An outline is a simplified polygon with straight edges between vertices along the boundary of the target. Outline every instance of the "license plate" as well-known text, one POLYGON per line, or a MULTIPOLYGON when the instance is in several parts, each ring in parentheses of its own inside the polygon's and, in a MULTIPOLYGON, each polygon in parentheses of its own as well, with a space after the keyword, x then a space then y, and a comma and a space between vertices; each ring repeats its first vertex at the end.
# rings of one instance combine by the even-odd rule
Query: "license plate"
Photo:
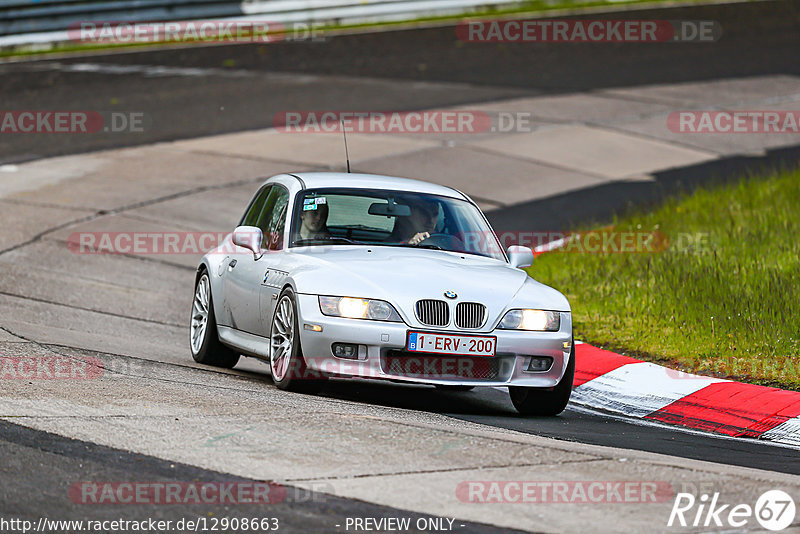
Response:
POLYGON ((425 332, 408 332, 407 350, 411 352, 473 356, 495 356, 496 338, 491 336, 456 335, 425 332))

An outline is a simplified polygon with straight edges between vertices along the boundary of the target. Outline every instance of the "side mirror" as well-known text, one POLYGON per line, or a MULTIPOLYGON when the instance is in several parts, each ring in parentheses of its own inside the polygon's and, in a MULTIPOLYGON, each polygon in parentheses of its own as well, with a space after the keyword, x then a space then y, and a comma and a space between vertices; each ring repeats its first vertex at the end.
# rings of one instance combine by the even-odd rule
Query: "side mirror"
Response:
POLYGON ((510 265, 516 268, 522 268, 531 266, 534 259, 533 251, 529 247, 514 245, 507 249, 510 265))
POLYGON ((263 252, 261 248, 261 244, 263 239, 263 235, 260 228, 253 226, 238 226, 233 233, 233 244, 237 246, 245 248, 251 251, 254 256, 254 260, 258 260, 263 256, 263 252))

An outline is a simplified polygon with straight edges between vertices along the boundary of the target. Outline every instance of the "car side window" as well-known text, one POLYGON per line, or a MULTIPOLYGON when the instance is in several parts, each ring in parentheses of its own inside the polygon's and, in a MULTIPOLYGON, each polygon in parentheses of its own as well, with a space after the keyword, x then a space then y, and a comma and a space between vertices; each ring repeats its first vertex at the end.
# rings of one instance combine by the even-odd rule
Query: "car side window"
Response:
POLYGON ((269 185, 265 187, 257 193, 255 198, 244 216, 240 225, 247 226, 257 226, 269 195, 274 186, 269 185))
POLYGON ((269 250, 281 250, 283 247, 283 236, 288 206, 289 195, 287 191, 281 187, 276 186, 272 188, 256 225, 262 230, 263 236, 262 248, 269 250))
POLYGON ((274 191, 277 193, 278 197, 276 200, 272 215, 268 229, 268 234, 271 238, 268 248, 270 250, 281 250, 283 247, 283 239, 289 201, 289 193, 281 188, 276 187, 274 191))

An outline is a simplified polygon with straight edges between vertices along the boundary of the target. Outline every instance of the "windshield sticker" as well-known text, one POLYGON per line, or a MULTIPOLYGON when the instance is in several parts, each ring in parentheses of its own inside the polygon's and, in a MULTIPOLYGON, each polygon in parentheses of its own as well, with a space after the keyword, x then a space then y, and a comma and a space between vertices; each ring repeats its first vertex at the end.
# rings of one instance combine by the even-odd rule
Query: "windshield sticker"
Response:
POLYGON ((316 199, 314 198, 306 198, 304 199, 304 203, 305 205, 309 204, 313 204, 316 203, 316 199))
POLYGON ((317 208, 317 204, 305 204, 303 210, 304 208, 304 211, 316 210, 317 208))
POLYGON ((316 203, 317 204, 326 204, 326 197, 318 197, 315 199, 316 203))

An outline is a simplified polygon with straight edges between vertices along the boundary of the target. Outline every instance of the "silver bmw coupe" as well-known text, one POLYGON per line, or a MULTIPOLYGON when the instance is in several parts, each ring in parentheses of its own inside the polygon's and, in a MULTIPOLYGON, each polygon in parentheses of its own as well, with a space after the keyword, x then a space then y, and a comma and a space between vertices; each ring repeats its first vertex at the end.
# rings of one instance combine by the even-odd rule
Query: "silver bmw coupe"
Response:
POLYGON ((243 354, 268 361, 274 383, 283 390, 318 391, 329 377, 356 377, 428 384, 444 389, 465 391, 477 387, 507 387, 513 404, 521 414, 554 415, 564 410, 571 393, 575 365, 570 304, 561 293, 532 279, 523 269, 533 263, 532 249, 513 245, 505 252, 483 213, 468 196, 452 188, 404 178, 348 173, 279 174, 267 180, 254 195, 238 226, 198 265, 190 326, 190 347, 195 362, 231 369, 243 354))

